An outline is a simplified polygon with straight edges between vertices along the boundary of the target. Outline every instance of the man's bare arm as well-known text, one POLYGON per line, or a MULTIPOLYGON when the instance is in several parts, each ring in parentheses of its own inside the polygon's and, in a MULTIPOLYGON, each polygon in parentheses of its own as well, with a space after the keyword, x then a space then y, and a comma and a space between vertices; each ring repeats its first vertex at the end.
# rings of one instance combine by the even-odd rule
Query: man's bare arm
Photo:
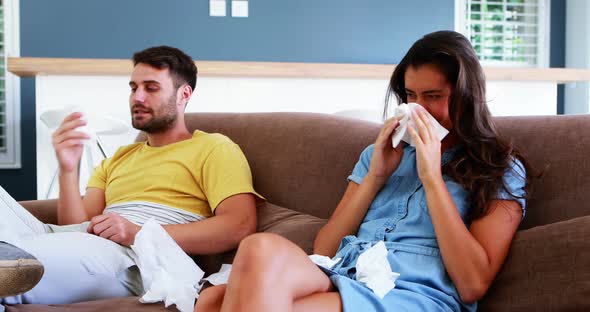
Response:
POLYGON ((231 196, 222 201, 215 210, 215 216, 204 220, 187 224, 173 225, 169 225, 163 226, 167 231, 183 250, 189 254, 211 254, 223 252, 236 248, 241 240, 256 231, 256 214, 255 195, 248 193, 244 193, 231 196))
POLYGON ((60 126, 52 135, 52 144, 55 150, 59 166, 59 181, 60 189, 57 213, 58 224, 75 224, 90 220, 94 216, 101 213, 105 206, 105 198, 104 191, 99 189, 89 189, 83 201, 79 191, 79 172, 78 165, 80 161, 83 149, 84 140, 88 139, 89 135, 79 130, 79 127, 86 125, 86 121, 81 119, 82 114, 77 112, 69 115, 64 119, 60 126))

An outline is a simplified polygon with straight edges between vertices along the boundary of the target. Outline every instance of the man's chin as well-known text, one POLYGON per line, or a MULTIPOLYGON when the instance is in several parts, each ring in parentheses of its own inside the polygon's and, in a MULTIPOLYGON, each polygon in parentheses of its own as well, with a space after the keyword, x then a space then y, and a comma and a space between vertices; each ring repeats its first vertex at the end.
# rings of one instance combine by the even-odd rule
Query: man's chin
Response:
POLYGON ((144 131, 145 133, 146 129, 150 129, 149 128, 147 125, 147 123, 134 121, 132 123, 132 127, 137 130, 144 131))

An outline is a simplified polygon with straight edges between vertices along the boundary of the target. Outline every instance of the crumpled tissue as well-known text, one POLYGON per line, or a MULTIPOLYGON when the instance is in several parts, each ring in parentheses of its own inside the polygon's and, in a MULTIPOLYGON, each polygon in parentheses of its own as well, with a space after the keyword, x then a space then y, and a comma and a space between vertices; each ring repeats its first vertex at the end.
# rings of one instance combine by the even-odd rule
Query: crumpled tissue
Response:
MULTIPOLYGON (((404 117, 399 120, 399 125, 396 129, 392 137, 392 144, 394 148, 402 141, 406 142, 412 146, 415 146, 415 144, 407 128, 410 126, 416 129, 411 112, 415 110, 420 105, 416 103, 410 103, 406 104, 404 103, 399 105, 395 110, 394 115, 395 117, 402 116, 404 117)), ((438 121, 427 112, 426 112, 431 122, 434 126, 435 132, 437 137, 440 141, 450 132, 439 123, 438 121)))
POLYGON ((333 259, 329 257, 321 255, 315 254, 308 256, 310 260, 316 264, 325 268, 330 269, 335 265, 342 259, 340 258, 335 258, 333 259))
POLYGON ((387 259, 388 252, 383 241, 379 241, 377 244, 365 251, 358 257, 356 265, 356 280, 364 284, 374 292, 378 296, 382 299, 389 291, 395 287, 395 281, 400 275, 399 273, 393 272, 387 259))
POLYGON ((144 287, 145 293, 139 300, 143 303, 150 303, 164 301, 165 308, 174 303, 180 312, 194 311, 194 303, 201 286, 199 282, 205 274, 154 219, 150 218, 137 234, 129 252, 130 256, 134 259, 140 271, 144 287))
POLYGON ((231 272, 232 266, 231 264, 222 264, 221 268, 220 268, 219 272, 215 273, 214 273, 203 279, 216 286, 218 285, 227 284, 229 279, 229 276, 231 272))

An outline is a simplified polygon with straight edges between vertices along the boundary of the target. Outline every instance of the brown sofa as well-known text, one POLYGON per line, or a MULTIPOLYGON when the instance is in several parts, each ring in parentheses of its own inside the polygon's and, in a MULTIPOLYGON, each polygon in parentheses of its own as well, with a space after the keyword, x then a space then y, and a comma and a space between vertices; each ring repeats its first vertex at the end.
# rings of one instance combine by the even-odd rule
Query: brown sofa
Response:
MULTIPOLYGON (((590 311, 590 158, 590 115, 573 116, 523 117, 504 117, 495 119, 501 133, 514 139, 538 168, 546 168, 544 177, 534 182, 534 195, 529 204, 527 215, 514 240, 504 267, 486 296, 480 303, 480 311, 590 311)), ((314 237, 336 206, 347 184, 346 180, 363 148, 373 142, 379 130, 379 125, 367 122, 328 115, 304 113, 257 113, 253 114, 208 113, 187 115, 188 128, 226 134, 241 146, 251 165, 256 189, 268 198, 269 203, 258 208, 259 231, 279 233, 294 241, 310 253, 314 237)), ((137 298, 122 298, 59 306, 23 305, 7 307, 8 311, 164 311, 162 304, 144 305, 137 303, 137 298)), ((45 222, 55 222, 55 201, 29 201, 22 204, 45 222)), ((231 262, 232 252, 223 255, 196 257, 196 262, 208 272, 216 271, 221 262, 231 262)))

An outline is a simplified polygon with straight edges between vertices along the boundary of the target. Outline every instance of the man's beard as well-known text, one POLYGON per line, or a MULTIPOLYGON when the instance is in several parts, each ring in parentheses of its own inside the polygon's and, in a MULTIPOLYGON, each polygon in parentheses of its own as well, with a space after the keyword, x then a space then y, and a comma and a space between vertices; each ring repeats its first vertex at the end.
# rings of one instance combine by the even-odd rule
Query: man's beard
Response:
POLYGON ((176 101, 176 95, 172 95, 169 99, 167 103, 160 107, 156 114, 152 109, 147 112, 152 115, 151 119, 144 121, 145 117, 141 120, 136 120, 133 116, 133 112, 135 109, 139 109, 143 111, 148 111, 143 105, 139 104, 133 105, 131 113, 132 117, 132 126, 136 129, 143 131, 150 134, 161 133, 175 126, 177 120, 176 101))

